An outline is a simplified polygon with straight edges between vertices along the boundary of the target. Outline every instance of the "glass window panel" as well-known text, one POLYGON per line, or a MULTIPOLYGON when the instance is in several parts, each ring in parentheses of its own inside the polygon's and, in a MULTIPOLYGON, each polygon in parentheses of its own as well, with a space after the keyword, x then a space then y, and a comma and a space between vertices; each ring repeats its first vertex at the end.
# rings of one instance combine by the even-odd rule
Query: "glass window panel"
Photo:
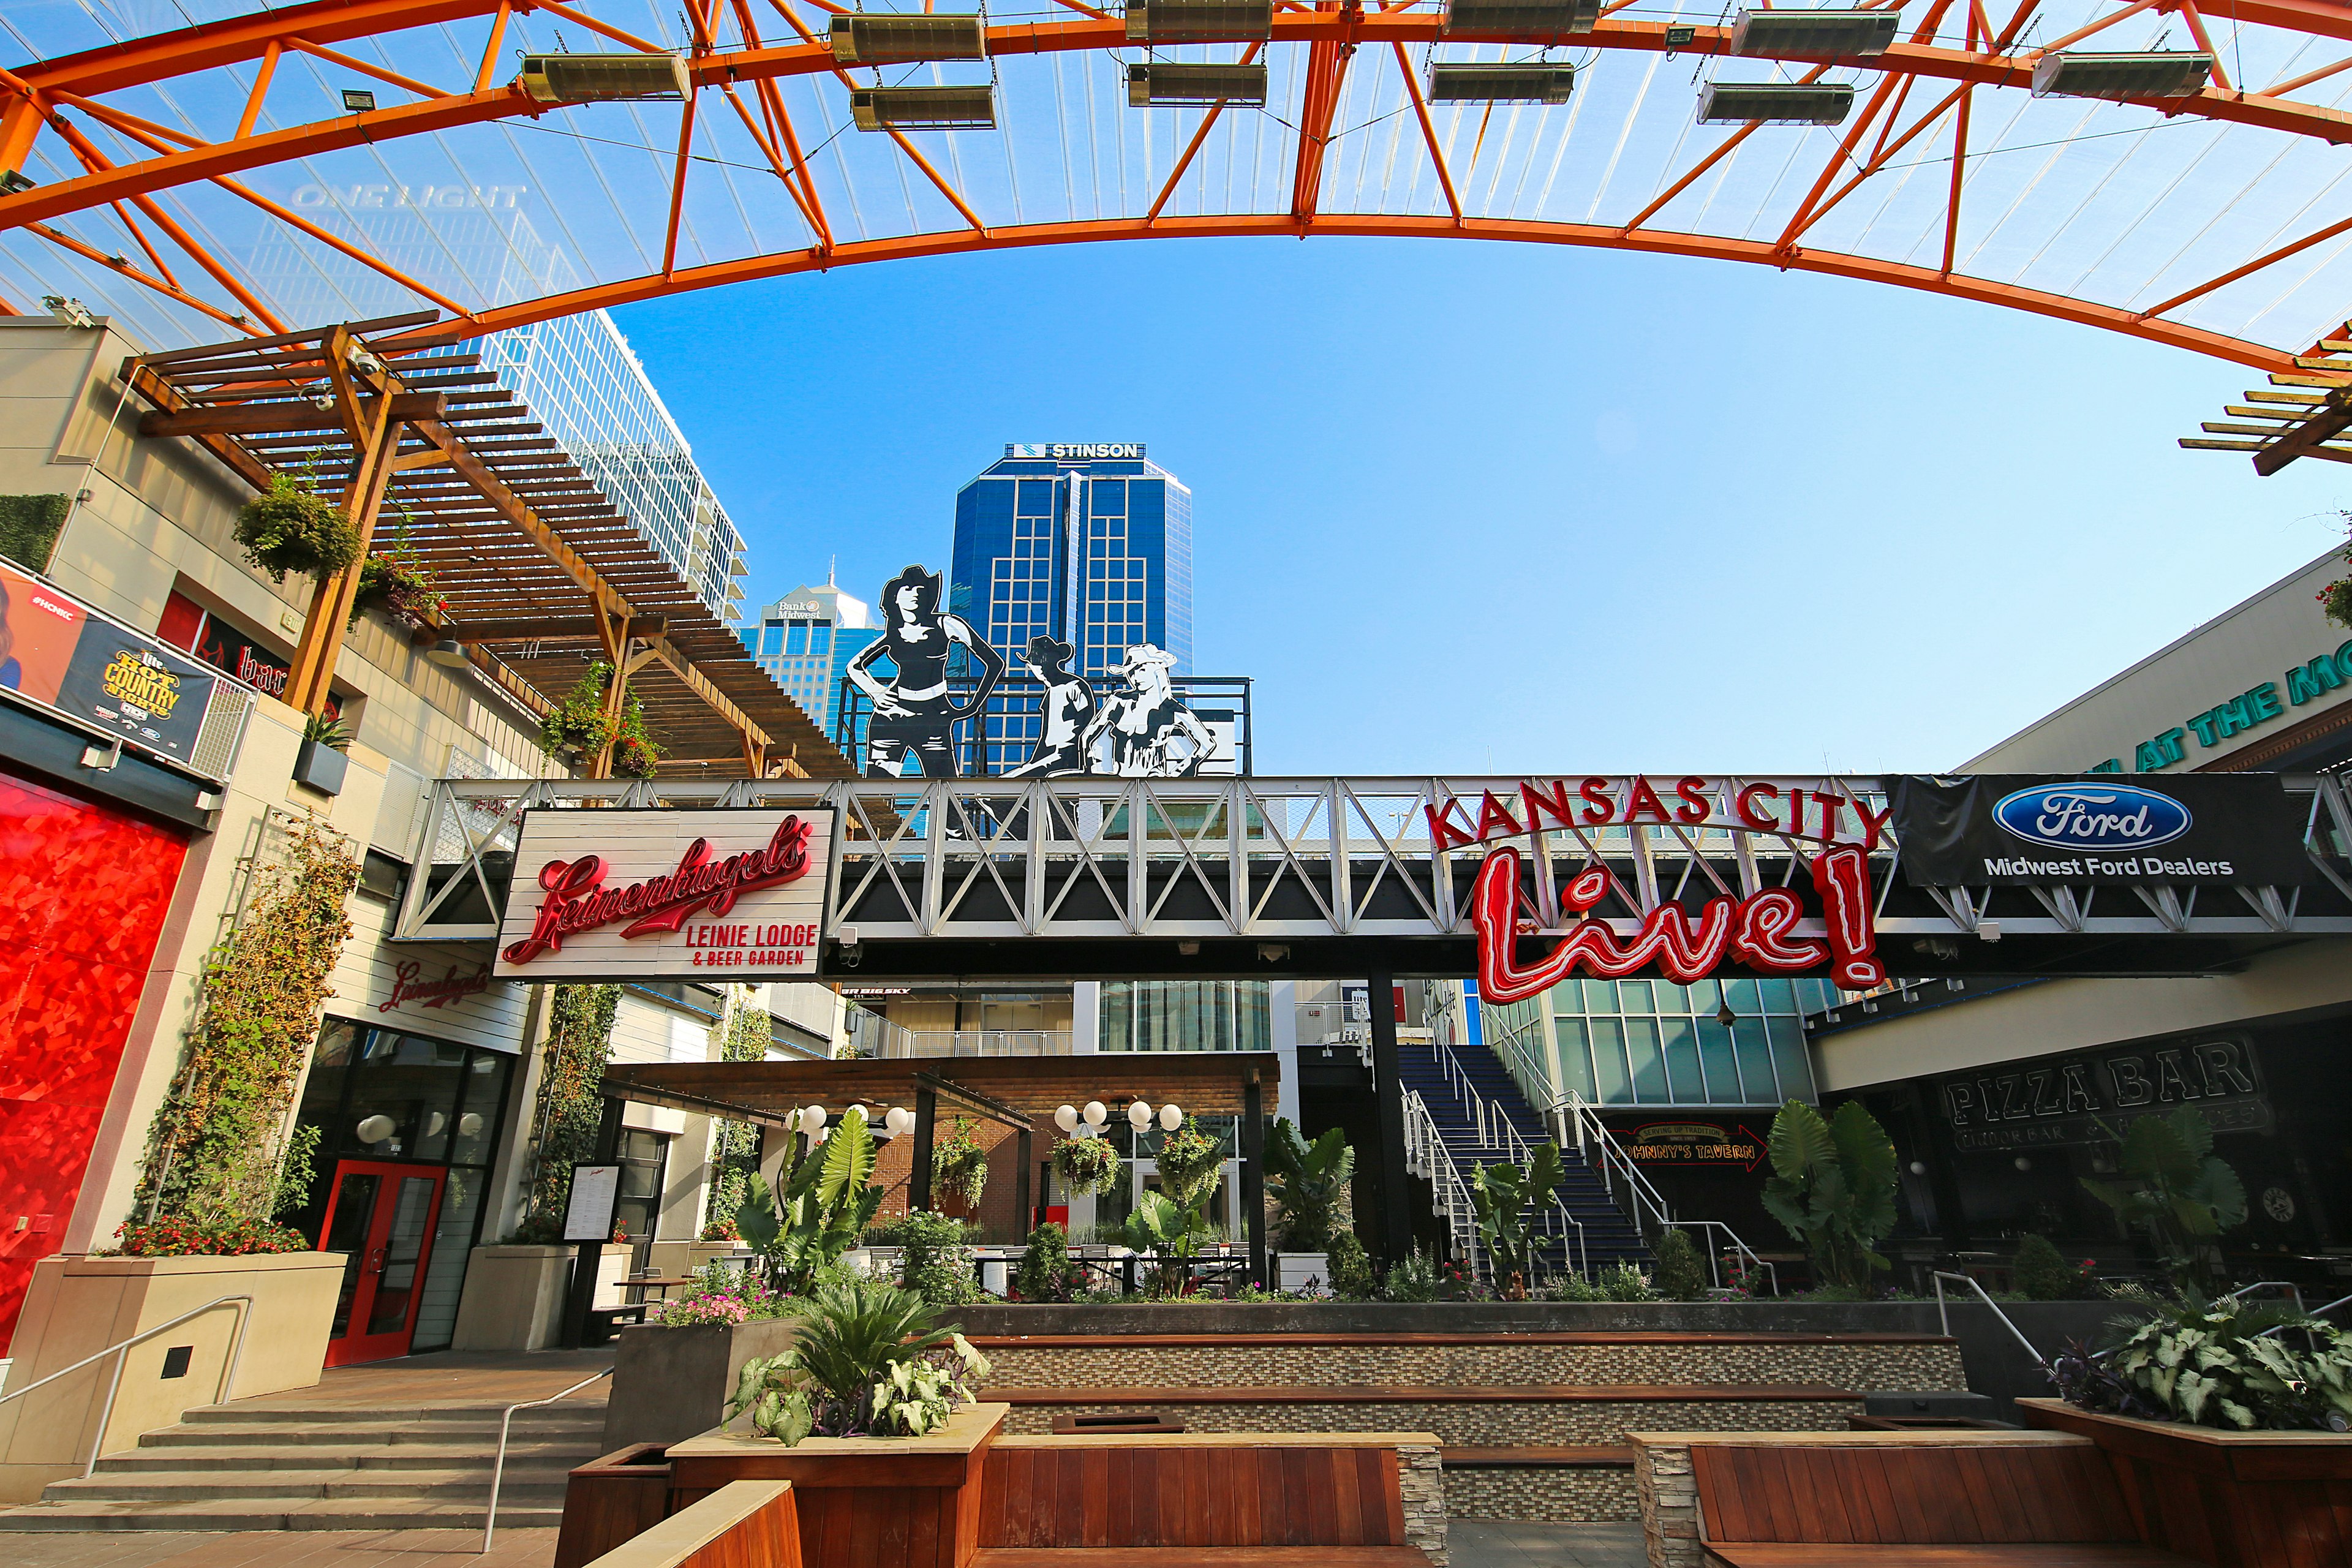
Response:
POLYGON ((469 1059, 459 1112, 447 1157, 456 1164, 487 1164, 494 1146, 512 1058, 498 1053, 476 1049, 469 1059))
POLYGON ((1589 1014, 1612 1015, 1618 1011, 1618 995, 1615 983, 1608 980, 1588 980, 1580 981, 1584 1009, 1589 1014))
POLYGON ((1788 1013, 1796 1010, 1791 981, 1786 979, 1768 978, 1759 982, 1763 1010, 1769 1013, 1788 1013))
POLYGON ((1580 1094, 1589 1103, 1600 1100, 1593 1071, 1591 1049, 1586 1023, 1580 1019, 1560 1019, 1557 1024, 1559 1047, 1564 1080, 1561 1089, 1580 1094))
POLYGON ((1613 1019, 1595 1019, 1591 1022, 1597 1098, 1603 1104, 1625 1104, 1633 1102, 1632 1079, 1628 1072, 1623 1046, 1623 1025, 1613 1019))
POLYGON ((1621 1000, 1624 1012, 1636 1014, 1654 1011, 1651 982, 1635 980, 1618 982, 1621 1000))
POLYGON ((362 1158, 445 1159, 467 1051, 464 1047, 378 1030, 371 1031, 354 1064, 348 1103, 339 1124, 329 1126, 324 1145, 331 1151, 362 1158))
POLYGON ((425 1285, 417 1305, 412 1352, 446 1348, 452 1339, 463 1279, 488 1173, 460 1168, 451 1170, 446 1179, 425 1285))
POLYGON ((1759 982, 1750 978, 1734 978, 1723 982, 1724 999, 1737 1013, 1752 1014, 1759 1011, 1759 982))
POLYGON ((1682 1017, 1667 1017, 1660 1020, 1670 1097, 1676 1103, 1704 1103, 1706 1097, 1699 1071, 1698 1052, 1691 1021, 1682 1017))
POLYGON ((1699 1054, 1706 1079, 1706 1099, 1714 1104, 1744 1104, 1734 1053, 1732 1032, 1713 1016, 1697 1019, 1699 1054))
POLYGON ((1646 1019, 1630 1019, 1625 1022, 1627 1052, 1636 1100, 1644 1103, 1660 1103, 1669 1099, 1656 1022, 1646 1019))
POLYGON ((1777 1091, 1765 1022, 1759 1018, 1741 1017, 1733 1026, 1734 1047, 1740 1075, 1740 1089, 1744 1103, 1759 1106, 1781 1104, 1784 1099, 1777 1091))
POLYGON ((331 1017, 323 1022, 315 1052, 313 1064, 305 1083, 300 1120, 325 1129, 338 1119, 350 1064, 361 1031, 358 1026, 348 1021, 331 1017))
POLYGON ((1815 1098, 1808 1055, 1800 1024, 1796 1019, 1775 1017, 1768 1020, 1781 1095, 1811 1102, 1815 1098))
POLYGON ((1657 1008, 1662 1014, 1683 1013, 1686 1014, 1694 1010, 1694 1004, 1698 987, 1688 987, 1670 982, 1661 981, 1654 984, 1657 1008))

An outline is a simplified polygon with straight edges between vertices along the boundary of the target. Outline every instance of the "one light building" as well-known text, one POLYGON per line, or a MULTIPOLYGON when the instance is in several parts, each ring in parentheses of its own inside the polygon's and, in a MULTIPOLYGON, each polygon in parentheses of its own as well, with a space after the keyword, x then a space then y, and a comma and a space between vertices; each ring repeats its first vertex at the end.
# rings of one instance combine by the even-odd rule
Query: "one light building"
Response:
POLYGON ((831 575, 822 586, 803 585, 763 609, 757 620, 739 628, 747 648, 802 709, 845 747, 863 738, 846 731, 858 721, 835 698, 841 677, 850 659, 881 635, 868 605, 841 590, 831 575))
POLYGON ((1073 672, 1093 679, 1116 674, 1129 647, 1147 643, 1172 655, 1175 676, 1192 670, 1192 496, 1181 480, 1148 461, 1143 443, 1110 444, 1006 445, 1004 457, 962 488, 958 496, 949 608, 972 625, 1008 660, 1019 658, 1033 637, 1043 636, 1074 644, 1073 672))

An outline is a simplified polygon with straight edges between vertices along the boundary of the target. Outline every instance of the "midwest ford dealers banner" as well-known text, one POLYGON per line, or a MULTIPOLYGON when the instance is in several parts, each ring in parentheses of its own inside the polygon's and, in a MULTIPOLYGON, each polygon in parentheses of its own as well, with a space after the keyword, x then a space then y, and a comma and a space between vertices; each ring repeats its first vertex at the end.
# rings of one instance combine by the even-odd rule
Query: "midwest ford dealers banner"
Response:
POLYGON ((499 978, 533 981, 572 979, 787 980, 815 975, 835 826, 831 808, 809 810, 532 810, 524 819, 494 973, 499 978))
POLYGON ((2302 846, 2303 812, 2289 802, 2276 774, 2205 774, 2127 782, 2110 774, 2062 779, 2031 775, 1981 775, 1948 779, 1906 776, 1887 780, 1902 872, 1913 886, 2226 883, 2242 886, 2293 886, 2305 881, 2310 864, 2302 846))

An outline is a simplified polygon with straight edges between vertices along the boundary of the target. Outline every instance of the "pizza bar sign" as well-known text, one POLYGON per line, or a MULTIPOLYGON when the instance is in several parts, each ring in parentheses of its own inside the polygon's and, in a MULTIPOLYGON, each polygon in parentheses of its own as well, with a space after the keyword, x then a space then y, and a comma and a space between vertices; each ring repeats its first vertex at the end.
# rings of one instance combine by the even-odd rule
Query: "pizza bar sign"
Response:
POLYGON ((501 978, 696 979, 768 980, 813 977, 816 972, 835 823, 830 808, 799 811, 541 810, 526 815, 517 855, 518 884, 508 903, 495 973, 501 978))

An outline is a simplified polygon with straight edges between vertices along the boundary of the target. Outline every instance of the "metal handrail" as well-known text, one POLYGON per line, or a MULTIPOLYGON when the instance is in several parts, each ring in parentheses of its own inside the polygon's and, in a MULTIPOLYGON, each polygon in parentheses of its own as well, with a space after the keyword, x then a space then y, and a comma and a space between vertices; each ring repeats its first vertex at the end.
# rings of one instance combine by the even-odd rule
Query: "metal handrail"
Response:
POLYGON ((1474 1274, 1478 1267, 1477 1228, 1468 1190, 1438 1132, 1434 1119, 1418 1092, 1409 1090, 1402 1097, 1405 1114, 1409 1170, 1416 1162, 1431 1181, 1447 1222, 1449 1233, 1461 1247, 1474 1274))
POLYGON ((1627 1184, 1628 1198, 1637 1226, 1641 1224, 1643 1208, 1647 1205, 1662 1227, 1672 1223, 1673 1215, 1664 1198, 1624 1152, 1596 1112, 1577 1091, 1570 1090, 1559 1109, 1566 1110, 1580 1152, 1601 1175, 1613 1202, 1617 1197, 1612 1170, 1622 1173, 1627 1184), (1593 1160, 1589 1151, 1588 1139, 1598 1145, 1600 1157, 1593 1160))
POLYGON ((225 1304, 242 1303, 230 1352, 216 1391, 215 1404, 226 1403, 233 1393, 245 1335, 252 1315, 254 1298, 247 1293, 221 1297, 93 1354, 24 1387, 0 1396, 0 1405, 21 1397, 112 1354, 119 1354, 82 1477, 86 1480, 94 1472, 119 1391, 128 1350, 225 1304))
MULTIPOLYGON (((1525 1168, 1533 1166, 1534 1152, 1500 1105, 1494 1104, 1474 1086, 1449 1041, 1432 1039, 1432 1047, 1446 1082, 1468 1110, 1481 1146, 1499 1149, 1506 1159, 1525 1168)), ((1554 1193, 1549 1196, 1550 1214, 1539 1213, 1538 1222, 1545 1237, 1559 1237, 1563 1242, 1563 1257, 1568 1255, 1569 1230, 1558 1227, 1553 1215, 1573 1230, 1575 1268, 1581 1277, 1591 1278, 1586 1227, 1554 1193)))
POLYGON ((1948 1309, 1943 1289, 1943 1280, 1949 1279, 1969 1286, 2041 1367, 2048 1373, 2052 1371, 2050 1363, 2021 1332, 2000 1307, 1983 1289, 1980 1283, 1969 1276, 1940 1270, 1931 1270, 1931 1276, 1935 1283, 1941 1331, 1946 1337, 1950 1335, 1948 1309))
MULTIPOLYGON (((1781 1294, 1775 1265, 1762 1258, 1727 1223, 1716 1220, 1671 1220, 1664 1223, 1667 1227, 1723 1231, 1727 1243, 1727 1249, 1737 1256, 1744 1258, 1754 1270, 1769 1275, 1771 1281, 1772 1294, 1777 1298, 1781 1294)), ((1706 1249, 1711 1280, 1718 1289, 1723 1288, 1718 1268, 1720 1250, 1710 1240, 1706 1249)))
POLYGON ((613 1374, 614 1367, 609 1367, 555 1394, 533 1401, 522 1402, 507 1407, 503 1416, 486 1512, 481 1554, 487 1554, 490 1550, 494 1533, 496 1514, 512 1415, 519 1410, 551 1405, 613 1374))
POLYGON ((2284 1289, 2293 1299, 2295 1311, 2304 1313, 2305 1310, 2300 1289, 2294 1282, 2281 1280, 2264 1280, 2254 1282, 2225 1293, 2216 1300, 2242 1300, 2252 1291, 2273 1289, 2284 1289))

